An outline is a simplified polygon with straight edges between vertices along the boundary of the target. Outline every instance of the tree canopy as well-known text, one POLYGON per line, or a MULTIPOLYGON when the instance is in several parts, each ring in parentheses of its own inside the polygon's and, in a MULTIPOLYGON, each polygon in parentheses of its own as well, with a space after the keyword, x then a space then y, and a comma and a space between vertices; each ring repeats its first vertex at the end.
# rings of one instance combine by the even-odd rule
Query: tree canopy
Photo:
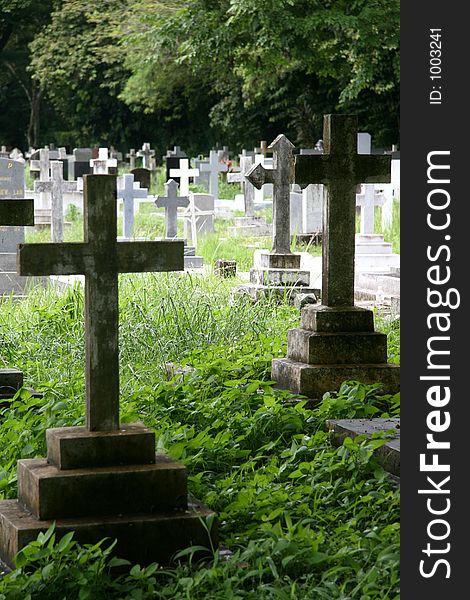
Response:
MULTIPOLYGON (((106 143, 125 148, 148 140, 161 151, 177 143, 193 153, 203 152, 216 143, 250 147, 262 139, 272 140, 281 130, 297 144, 311 146, 321 135, 322 114, 329 112, 358 113, 361 130, 371 132, 375 143, 387 146, 398 141, 399 122, 399 1, 391 0, 96 0, 91 4, 70 0, 36 3, 29 0, 9 1, 10 11, 0 21, 0 61, 5 65, 15 47, 24 47, 20 73, 29 88, 36 87, 42 99, 41 119, 47 124, 38 128, 34 144, 51 142, 68 145, 106 143), (15 36, 2 43, 12 23, 15 36), (29 26, 19 35, 19 21, 25 20, 29 26)), ((28 131, 27 101, 23 111, 15 120, 15 145, 34 138, 28 131)), ((13 75, 4 89, 6 75, 2 72, 0 96, 7 113, 17 114, 17 102, 10 103, 14 86, 13 75)), ((11 141, 11 133, 0 119, 0 137, 11 141)), ((14 60, 16 69, 20 69, 20 57, 14 60)), ((20 83, 14 93, 18 98, 20 83)))

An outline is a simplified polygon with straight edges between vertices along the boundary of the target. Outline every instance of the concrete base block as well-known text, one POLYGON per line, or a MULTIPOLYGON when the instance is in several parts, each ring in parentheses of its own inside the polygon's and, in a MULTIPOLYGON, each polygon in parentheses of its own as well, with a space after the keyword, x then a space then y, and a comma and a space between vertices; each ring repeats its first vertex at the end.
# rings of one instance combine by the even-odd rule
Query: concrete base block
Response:
POLYGON ((233 291, 233 294, 239 294, 248 295, 255 302, 256 302, 263 298, 267 298, 272 299, 278 302, 287 302, 294 305, 295 298, 299 295, 303 296, 308 295, 313 295, 318 299, 320 296, 320 290, 316 288, 312 288, 303 286, 277 286, 262 285, 250 283, 236 287, 233 291))
POLYGON ((380 393, 387 394, 393 394, 398 392, 400 388, 400 366, 392 364, 363 364, 359 365, 351 364, 321 365, 308 364, 294 361, 287 358, 272 360, 272 379, 276 381, 281 389, 291 390, 293 393, 300 394, 312 399, 321 399, 324 393, 339 389, 342 383, 347 380, 356 380, 366 384, 381 383, 380 393))
POLYGON ((377 449, 374 453, 378 460, 382 465, 384 469, 399 477, 400 475, 400 418, 394 418, 387 419, 383 418, 378 418, 376 419, 354 419, 332 420, 327 420, 327 426, 332 438, 333 443, 338 446, 342 444, 345 438, 349 437, 353 439, 359 435, 365 434, 369 437, 377 433, 383 433, 393 430, 393 433, 387 436, 388 440, 385 444, 377 449))
POLYGON ((46 430, 47 456, 49 463, 59 469, 79 469, 112 466, 155 463, 155 432, 140 423, 122 424, 117 431, 99 432, 90 431, 83 427, 73 427, 55 428, 46 430))
POLYGON ((192 268, 202 268, 204 265, 204 258, 201 256, 186 256, 185 254, 184 259, 184 267, 185 269, 192 268))
POLYGON ((276 286, 304 286, 308 287, 310 284, 310 272, 292 269, 270 268, 264 269, 250 269, 250 282, 256 284, 276 286))
POLYGON ((101 515, 125 514, 131 509, 133 514, 151 514, 161 511, 186 508, 187 489, 186 484, 186 470, 184 466, 164 455, 157 455, 155 464, 106 467, 82 469, 59 470, 45 459, 27 459, 19 460, 17 465, 18 481, 18 501, 38 519, 55 519, 101 515))
MULTIPOLYGON (((124 514, 107 517, 56 519, 56 539, 58 540, 71 531, 75 532, 74 539, 82 544, 89 543, 94 544, 106 537, 111 540, 118 539, 114 554, 129 561, 134 564, 147 565, 155 561, 163 565, 168 564, 175 552, 190 546, 199 545, 210 548, 210 542, 202 521, 214 513, 202 505, 190 505, 186 510, 147 515, 133 515, 124 514)), ((40 532, 45 532, 52 524, 52 520, 39 521, 28 512, 24 510, 16 500, 0 501, 0 557, 9 567, 14 567, 15 556, 25 545, 36 539, 40 532)), ((217 531, 214 525, 211 535, 214 544, 217 544, 217 531)))
POLYGON ((333 364, 366 364, 385 363, 387 359, 387 335, 374 332, 352 332, 336 333, 314 332, 296 327, 288 332, 288 358, 297 362, 326 365, 333 364))
POLYGON ((301 263, 301 255, 292 253, 290 254, 276 254, 261 250, 262 251, 256 251, 254 257, 254 269, 258 269, 263 270, 267 269, 292 270, 300 271, 301 263))
POLYGON ((304 307, 301 316, 301 328, 312 331, 329 333, 344 332, 374 332, 373 311, 354 306, 352 307, 329 307, 322 305, 304 307))

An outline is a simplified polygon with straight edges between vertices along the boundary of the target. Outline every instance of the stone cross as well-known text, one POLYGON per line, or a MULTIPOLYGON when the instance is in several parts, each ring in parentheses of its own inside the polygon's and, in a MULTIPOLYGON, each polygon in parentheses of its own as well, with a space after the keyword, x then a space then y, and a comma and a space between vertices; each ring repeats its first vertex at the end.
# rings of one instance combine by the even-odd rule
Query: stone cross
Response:
POLYGON ((112 167, 117 167, 117 159, 113 158, 109 158, 108 152, 108 148, 100 147, 98 151, 98 158, 90 159, 90 164, 93 168, 93 174, 108 174, 109 168, 112 167))
POLYGON ((51 181, 36 181, 34 184, 34 191, 41 193, 51 193, 51 235, 53 243, 59 243, 63 241, 63 223, 64 219, 63 210, 63 194, 77 191, 77 181, 72 182, 64 181, 63 176, 63 163, 60 161, 50 161, 51 177, 51 181))
POLYGON ((84 243, 60 243, 20 244, 18 250, 18 265, 20 275, 64 275, 85 274, 85 295, 86 413, 86 428, 90 431, 116 431, 119 427, 119 356, 118 333, 118 274, 130 272, 184 271, 184 241, 130 242, 117 242, 116 179, 115 175, 85 175, 84 180, 84 243))
POLYGON ((376 192, 374 184, 364 184, 362 187, 361 193, 356 196, 356 206, 359 206, 361 210, 360 231, 361 234, 374 234, 374 212, 375 206, 382 206, 385 202, 385 197, 382 193, 376 192))
POLYGON ((209 193, 218 199, 218 176, 219 172, 225 172, 228 170, 228 166, 225 163, 219 162, 218 152, 211 149, 208 163, 202 163, 200 166, 200 172, 209 172, 209 193))
POLYGON ((151 160, 155 155, 155 150, 151 149, 150 148, 150 143, 143 143, 142 148, 142 149, 137 152, 137 156, 142 157, 142 166, 145 168, 151 169, 151 160))
POLYGON ((130 240, 134 234, 134 198, 147 198, 149 189, 140 187, 139 182, 134 182, 134 174, 125 174, 117 178, 117 198, 123 199, 123 237, 130 240))
POLYGON ((126 154, 126 158, 130 159, 129 160, 129 169, 132 170, 136 168, 136 153, 135 149, 130 149, 129 153, 126 154))
POLYGON ((0 158, 9 158, 9 154, 5 145, 2 145, 0 149, 0 158))
POLYGON ((178 186, 177 182, 171 179, 165 184, 165 196, 156 196, 155 205, 159 208, 165 207, 166 233, 166 238, 177 238, 177 208, 180 207, 186 208, 189 204, 189 197, 177 195, 178 186))
POLYGON ((242 191, 244 195, 245 212, 245 216, 250 217, 255 217, 254 202, 254 189, 253 185, 245 176, 252 167, 253 163, 253 157, 242 153, 240 156, 240 172, 233 173, 229 173, 226 180, 230 183, 241 183, 242 191))
POLYGON ((39 149, 39 160, 33 158, 30 162, 30 171, 39 171, 39 179, 42 181, 49 181, 50 155, 49 147, 39 149))
POLYGON ((316 155, 300 155, 295 158, 295 182, 303 188, 312 183, 323 183, 327 188, 328 192, 323 214, 322 303, 328 307, 354 306, 354 271, 356 186, 360 183, 377 183, 390 181, 390 157, 385 155, 357 155, 357 117, 349 115, 325 115, 323 135, 324 153, 316 155))
POLYGON ((176 177, 180 178, 180 192, 181 196, 189 196, 189 179, 195 177, 199 176, 199 169, 191 169, 189 166, 189 159, 185 158, 181 158, 179 164, 179 169, 171 169, 169 174, 171 178, 176 177))
POLYGON ((256 188, 261 189, 265 183, 273 183, 273 243, 272 254, 292 254, 290 248, 290 187, 293 182, 293 167, 294 163, 293 154, 294 145, 289 141, 285 135, 280 134, 268 148, 273 151, 273 169, 267 169, 261 164, 254 165, 248 172, 246 177, 256 188))

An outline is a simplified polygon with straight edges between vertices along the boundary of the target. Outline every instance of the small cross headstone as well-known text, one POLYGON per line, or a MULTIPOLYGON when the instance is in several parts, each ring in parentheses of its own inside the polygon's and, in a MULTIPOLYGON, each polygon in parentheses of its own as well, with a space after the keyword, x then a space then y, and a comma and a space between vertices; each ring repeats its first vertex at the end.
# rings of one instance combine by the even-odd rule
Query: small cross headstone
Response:
POLYGON ((324 151, 323 155, 298 155, 295 160, 295 182, 303 188, 312 183, 322 183, 327 186, 326 205, 324 209, 322 287, 322 303, 327 307, 354 306, 354 276, 356 188, 359 183, 377 183, 390 181, 390 157, 383 155, 369 155, 357 154, 357 117, 346 115, 325 115, 323 137, 324 151))
POLYGON ((273 243, 272 254, 291 255, 290 244, 290 187, 293 182, 293 152, 294 146, 284 135, 280 134, 269 147, 273 153, 273 169, 267 169, 261 164, 254 165, 246 175, 247 179, 252 182, 255 187, 259 189, 266 183, 273 183, 273 243))
POLYGON ((77 191, 77 182, 64 181, 63 174, 63 163, 58 160, 50 162, 51 176, 51 181, 36 181, 34 187, 36 192, 51 194, 51 234, 53 242, 58 243, 63 242, 63 223, 64 219, 63 208, 63 194, 77 191))
MULTIPOLYGON (((44 182, 49 181, 50 169, 50 152, 49 148, 41 148, 35 155, 39 154, 39 159, 34 159, 34 158, 30 160, 30 169, 31 173, 39 174, 39 180, 44 182)), ((47 202, 47 196, 41 196, 39 202, 40 207, 43 208, 47 202)))
POLYGON ((139 183, 134 181, 134 174, 126 174, 117 178, 117 198, 123 199, 123 237, 127 239, 133 238, 134 234, 134 199, 139 198, 147 198, 149 189, 140 187, 139 183))
POLYGON ((98 157, 90 159, 90 166, 93 167, 93 174, 109 174, 110 168, 117 169, 117 159, 113 158, 109 158, 108 149, 102 147, 98 149, 98 157))
POLYGON ((175 180, 171 179, 165 184, 165 196, 156 196, 155 205, 159 208, 165 207, 166 233, 166 238, 172 239, 177 237, 177 208, 180 207, 186 208, 189 204, 189 196, 177 196, 178 185, 175 180))
POLYGON ((21 244, 18 250, 18 262, 20 275, 65 275, 80 274, 85 275, 85 296, 86 408, 86 428, 90 431, 116 431, 119 427, 119 357, 118 334, 118 273, 183 270, 183 241, 147 242, 117 242, 116 176, 84 176, 84 243, 38 244, 21 244))
POLYGON ((199 169, 191 169, 189 165, 189 159, 183 157, 180 161, 178 169, 170 169, 170 178, 180 178, 180 194, 183 196, 189 196, 189 179, 199 175, 199 169))
POLYGON ((361 193, 356 196, 356 205, 360 207, 361 211, 360 232, 362 234, 374 234, 374 220, 375 206, 382 206, 385 202, 385 196, 381 193, 376 193, 374 184, 364 184, 362 187, 361 193))
POLYGON ((245 212, 245 216, 250 217, 255 217, 254 200, 255 195, 254 192, 254 185, 246 177, 246 175, 252 167, 253 163, 253 157, 251 156, 242 154, 240 157, 240 171, 236 173, 229 173, 227 177, 228 182, 233 183, 240 183, 244 196, 245 212))
POLYGON ((136 168, 136 153, 135 149, 130 149, 129 153, 126 154, 126 158, 130 159, 129 160, 129 169, 132 170, 136 168))
POLYGON ((218 178, 219 172, 227 172, 228 168, 226 164, 219 161, 218 152, 211 150, 208 163, 202 163, 200 166, 200 171, 205 172, 209 172, 209 193, 218 199, 218 178))
POLYGON ((0 149, 0 158, 9 158, 9 154, 5 145, 2 145, 0 149))
MULTIPOLYGON (((171 177, 170 170, 179 168, 181 158, 188 158, 185 152, 181 150, 180 146, 176 146, 171 150, 167 150, 167 154, 164 158, 166 166, 166 178, 168 181, 171 177)), ((175 181, 180 185, 180 181, 178 177, 174 177, 175 181)))
POLYGON ((139 183, 142 188, 150 189, 151 181, 151 174, 150 170, 142 167, 139 167, 132 170, 131 173, 134 177, 135 181, 139 183))
POLYGON ((150 143, 146 142, 142 144, 142 149, 137 152, 137 156, 142 157, 142 167, 151 170, 151 159, 155 157, 155 150, 150 148, 150 143))

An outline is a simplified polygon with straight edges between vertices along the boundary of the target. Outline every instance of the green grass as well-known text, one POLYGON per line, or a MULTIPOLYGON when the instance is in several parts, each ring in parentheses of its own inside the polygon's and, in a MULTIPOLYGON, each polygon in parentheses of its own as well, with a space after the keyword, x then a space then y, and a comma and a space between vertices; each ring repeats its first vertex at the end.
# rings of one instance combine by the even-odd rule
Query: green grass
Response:
MULTIPOLYGON (((372 450, 384 440, 348 442, 340 450, 332 447, 323 426, 326 417, 395 415, 398 410, 398 397, 378 396, 374 386, 346 385, 337 393, 328 394, 321 406, 312 411, 301 402, 291 402, 289 393, 274 389, 270 380, 270 360, 286 353, 287 330, 300 324, 298 310, 266 301, 253 305, 242 297, 232 300, 230 282, 209 277, 168 274, 121 275, 120 296, 121 420, 142 420, 156 431, 157 447, 185 464, 189 473, 189 490, 218 513, 220 541, 234 553, 227 561, 216 552, 212 561, 201 564, 176 560, 169 569, 128 567, 123 575, 114 575, 113 560, 101 547, 78 548, 70 538, 60 544, 45 536, 22 553, 20 569, 0 581, 0 598, 98 598, 229 599, 234 598, 363 599, 398 600, 399 494, 372 458, 372 450), (169 361, 194 367, 194 372, 168 379, 164 366, 169 361)), ((26 383, 46 392, 44 398, 34 400, 25 393, 0 413, 0 498, 16 497, 16 459, 45 455, 45 428, 83 424, 84 407, 83 292, 78 287, 61 294, 36 288, 24 301, 0 304, 0 351, 3 364, 24 369, 26 383)), ((399 361, 399 323, 380 322, 378 327, 391 333, 390 358, 399 361)))

